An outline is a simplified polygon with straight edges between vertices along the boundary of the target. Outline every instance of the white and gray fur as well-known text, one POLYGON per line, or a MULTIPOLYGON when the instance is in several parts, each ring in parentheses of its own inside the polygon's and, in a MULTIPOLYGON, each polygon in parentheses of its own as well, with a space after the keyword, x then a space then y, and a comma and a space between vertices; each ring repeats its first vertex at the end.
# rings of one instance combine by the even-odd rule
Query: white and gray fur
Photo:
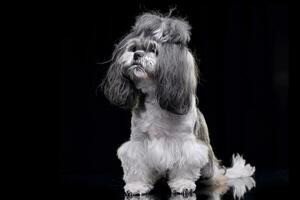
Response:
POLYGON ((214 184, 226 179, 252 176, 256 168, 245 164, 245 160, 239 155, 233 157, 233 163, 231 168, 226 169, 220 165, 214 154, 210 143, 208 129, 203 115, 197 107, 196 91, 198 76, 198 70, 194 57, 187 46, 190 39, 190 26, 185 20, 159 14, 147 13, 138 17, 129 34, 120 41, 113 52, 112 63, 102 84, 102 88, 106 97, 114 104, 132 111, 131 130, 130 140, 124 143, 118 150, 117 155, 121 161, 124 173, 125 192, 129 194, 141 194, 148 193, 159 178, 166 177, 172 192, 177 193, 193 192, 196 188, 195 181, 202 177, 207 183, 214 184))

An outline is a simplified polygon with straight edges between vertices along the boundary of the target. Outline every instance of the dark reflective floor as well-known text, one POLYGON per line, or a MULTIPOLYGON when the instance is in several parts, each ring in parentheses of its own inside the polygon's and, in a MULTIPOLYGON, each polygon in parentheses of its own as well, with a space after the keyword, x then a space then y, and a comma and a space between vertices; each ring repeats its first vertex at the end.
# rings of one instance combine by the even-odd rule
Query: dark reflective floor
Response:
POLYGON ((130 200, 216 200, 221 199, 225 200, 230 199, 284 199, 288 198, 288 170, 258 170, 253 178, 242 178, 228 181, 227 184, 220 186, 206 186, 200 183, 197 183, 197 190, 193 194, 185 196, 178 194, 171 194, 171 193, 165 181, 163 180, 157 183, 153 191, 149 195, 135 196, 131 196, 131 197, 124 195, 123 188, 123 181, 118 177, 114 177, 106 175, 66 175, 62 176, 60 188, 61 195, 65 197, 72 198, 76 197, 82 199, 108 199, 115 200, 113 199, 130 200))

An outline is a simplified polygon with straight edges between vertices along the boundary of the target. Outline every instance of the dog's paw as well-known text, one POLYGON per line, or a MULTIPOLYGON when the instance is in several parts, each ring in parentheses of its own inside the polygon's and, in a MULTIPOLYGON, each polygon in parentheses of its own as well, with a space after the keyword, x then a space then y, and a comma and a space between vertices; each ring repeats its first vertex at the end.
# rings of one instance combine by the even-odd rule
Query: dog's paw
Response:
POLYGON ((196 195, 197 194, 193 193, 186 195, 173 193, 169 199, 170 200, 197 200, 196 195))
POLYGON ((185 195, 186 195, 190 194, 194 192, 196 188, 196 184, 193 181, 189 180, 181 179, 177 179, 179 180, 173 180, 168 183, 170 188, 173 194, 174 193, 179 193, 185 195))
POLYGON ((157 200, 156 196, 151 195, 147 194, 146 195, 134 196, 125 196, 124 200, 157 200))
POLYGON ((132 183, 127 183, 124 188, 125 192, 127 196, 138 195, 140 195, 145 194, 150 192, 150 191, 153 187, 152 185, 143 183, 141 182, 136 182, 132 183))

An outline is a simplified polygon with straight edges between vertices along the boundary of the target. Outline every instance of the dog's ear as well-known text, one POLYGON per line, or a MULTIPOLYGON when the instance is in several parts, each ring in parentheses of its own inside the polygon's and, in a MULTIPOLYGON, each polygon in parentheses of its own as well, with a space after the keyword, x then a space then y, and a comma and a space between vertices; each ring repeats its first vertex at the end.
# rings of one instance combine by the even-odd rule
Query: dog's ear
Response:
POLYGON ((166 43, 161 46, 159 52, 157 68, 154 74, 154 78, 157 83, 157 91, 156 96, 161 108, 165 109, 176 114, 186 114, 190 110, 193 94, 194 96, 196 92, 197 80, 197 67, 194 60, 193 56, 185 46, 176 44, 166 43))
POLYGON ((138 93, 134 85, 128 78, 124 77, 121 66, 118 61, 117 61, 120 56, 124 52, 125 48, 126 41, 133 36, 129 34, 129 35, 122 40, 116 47, 113 53, 112 62, 107 72, 106 76, 102 82, 101 85, 101 89, 103 90, 104 94, 112 104, 119 106, 126 109, 131 109, 137 102, 138 93))
POLYGON ((104 94, 111 103, 126 109, 131 109, 136 103, 137 97, 137 93, 132 82, 128 79, 124 77, 121 71, 121 66, 116 63, 113 63, 109 68, 106 76, 101 85, 104 94))

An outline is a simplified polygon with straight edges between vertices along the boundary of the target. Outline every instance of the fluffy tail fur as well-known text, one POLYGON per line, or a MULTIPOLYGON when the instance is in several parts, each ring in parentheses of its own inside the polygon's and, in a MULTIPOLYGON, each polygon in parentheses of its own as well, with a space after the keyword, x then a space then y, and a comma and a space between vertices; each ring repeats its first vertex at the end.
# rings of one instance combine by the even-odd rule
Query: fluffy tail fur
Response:
POLYGON ((232 156, 232 166, 228 168, 222 167, 220 167, 218 163, 214 163, 214 174, 212 178, 206 183, 211 184, 222 184, 228 182, 229 179, 236 179, 241 178, 250 177, 254 174, 255 170, 255 167, 251 166, 250 164, 246 164, 246 162, 244 158, 241 155, 237 154, 232 156))
POLYGON ((243 157, 238 154, 232 156, 232 167, 226 169, 225 176, 226 177, 231 179, 236 178, 249 177, 253 175, 255 171, 255 167, 252 167, 250 164, 246 164, 246 162, 243 158, 243 157))

